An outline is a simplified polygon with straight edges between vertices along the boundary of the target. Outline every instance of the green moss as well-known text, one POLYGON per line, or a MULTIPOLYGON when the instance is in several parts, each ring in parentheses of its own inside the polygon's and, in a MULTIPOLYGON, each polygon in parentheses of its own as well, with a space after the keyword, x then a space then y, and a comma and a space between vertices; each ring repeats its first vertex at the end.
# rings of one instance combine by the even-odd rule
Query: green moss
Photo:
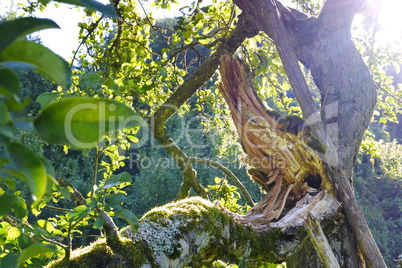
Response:
POLYGON ((326 150, 325 146, 323 145, 319 139, 312 135, 311 136, 306 142, 309 147, 320 153, 325 154, 326 150))
POLYGON ((282 118, 278 120, 278 123, 283 126, 281 126, 281 130, 285 132, 287 132, 297 136, 299 132, 303 130, 305 127, 305 121, 301 118, 299 116, 291 115, 282 118))
POLYGON ((185 232, 190 231, 195 227, 205 223, 210 232, 216 232, 220 230, 220 227, 216 226, 216 221, 221 221, 226 222, 231 219, 225 215, 211 203, 205 199, 197 197, 190 198, 171 203, 164 206, 155 208, 145 214, 140 221, 147 221, 159 223, 162 226, 169 226, 170 221, 180 221, 184 220, 188 222, 183 225, 181 231, 185 232))
POLYGON ((142 239, 150 246, 155 255, 163 254, 168 256, 173 259, 180 255, 182 250, 181 245, 173 242, 179 238, 187 235, 196 229, 201 229, 202 231, 218 237, 222 235, 224 226, 231 220, 228 216, 224 214, 210 202, 202 198, 196 197, 186 199, 171 203, 164 206, 155 208, 143 216, 141 220, 141 232, 137 235, 136 239, 142 239))
POLYGON ((199 197, 194 197, 153 209, 142 218, 140 226, 135 236, 126 230, 118 240, 113 242, 113 249, 107 244, 105 239, 100 240, 87 247, 73 251, 71 260, 54 262, 47 267, 80 268, 105 267, 140 267, 146 263, 154 263, 156 258, 160 255, 164 255, 173 260, 181 256, 183 249, 178 239, 186 237, 188 246, 198 245, 203 249, 193 261, 192 266, 197 264, 204 265, 218 259, 224 259, 236 263, 242 258, 246 257, 264 260, 277 260, 278 258, 275 254, 275 242, 279 238, 280 230, 272 231, 261 234, 256 233, 250 229, 238 224, 208 201, 199 197), (211 240, 197 240, 198 234, 207 232, 211 240), (228 237, 225 232, 231 233, 228 237))
POLYGON ((134 243, 132 240, 128 239, 123 239, 121 248, 116 252, 121 256, 125 256, 127 260, 127 263, 129 263, 128 267, 139 267, 145 263, 147 262, 147 258, 150 259, 154 258, 150 255, 149 249, 145 244, 140 241, 138 241, 134 243))
POLYGON ((110 266, 110 263, 113 259, 115 254, 112 251, 107 245, 105 240, 103 239, 97 241, 86 247, 78 249, 73 251, 70 260, 67 261, 63 259, 49 264, 48 267, 57 268, 79 268, 102 267, 119 267, 117 266, 110 266))
POLYGON ((46 267, 51 268, 82 268, 105 267, 113 268, 116 267, 139 267, 146 263, 147 258, 153 259, 149 254, 149 249, 141 241, 135 242, 129 239, 121 238, 118 243, 115 244, 113 251, 106 243, 105 239, 101 239, 84 248, 77 249, 72 252, 72 257, 67 261, 63 259, 51 263, 46 267))
POLYGON ((282 114, 275 110, 269 109, 266 110, 266 111, 268 115, 274 119, 275 121, 284 115, 282 115, 282 114))
POLYGON ((261 233, 257 233, 252 230, 248 227, 246 227, 239 225, 235 225, 233 230, 231 230, 231 241, 228 243, 236 243, 237 247, 249 248, 245 253, 248 256, 230 256, 229 262, 230 261, 236 264, 236 260, 243 257, 251 259, 255 261, 263 261, 274 262, 278 260, 278 256, 274 253, 277 246, 276 243, 279 239, 281 235, 281 229, 275 229, 271 230, 261 233))

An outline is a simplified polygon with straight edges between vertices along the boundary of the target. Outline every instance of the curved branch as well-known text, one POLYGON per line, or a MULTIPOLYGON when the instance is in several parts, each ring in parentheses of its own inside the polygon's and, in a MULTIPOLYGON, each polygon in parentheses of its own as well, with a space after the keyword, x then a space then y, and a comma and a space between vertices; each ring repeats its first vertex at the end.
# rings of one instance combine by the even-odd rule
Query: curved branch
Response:
POLYGON ((318 19, 322 21, 326 26, 328 28, 333 28, 330 30, 338 29, 342 28, 346 30, 349 30, 353 21, 354 17, 362 8, 366 0, 327 0, 324 5, 318 19))
POLYGON ((191 187, 201 196, 206 197, 205 189, 200 185, 196 177, 196 173, 186 155, 174 142, 169 136, 166 130, 165 125, 168 119, 175 113, 177 109, 187 101, 193 94, 200 87, 213 75, 219 64, 221 56, 228 52, 235 52, 236 50, 247 37, 252 37, 258 33, 254 25, 246 21, 244 15, 240 15, 238 23, 236 27, 229 36, 207 60, 188 78, 150 118, 150 124, 151 130, 155 138, 171 156, 176 162, 183 173, 184 179, 178 194, 179 199, 187 197, 191 187))
POLYGON ((240 180, 229 169, 217 162, 212 160, 199 158, 195 157, 190 157, 189 160, 194 163, 198 163, 210 165, 215 167, 219 169, 231 178, 232 180, 237 186, 240 190, 250 206, 253 207, 255 204, 251 196, 240 180))

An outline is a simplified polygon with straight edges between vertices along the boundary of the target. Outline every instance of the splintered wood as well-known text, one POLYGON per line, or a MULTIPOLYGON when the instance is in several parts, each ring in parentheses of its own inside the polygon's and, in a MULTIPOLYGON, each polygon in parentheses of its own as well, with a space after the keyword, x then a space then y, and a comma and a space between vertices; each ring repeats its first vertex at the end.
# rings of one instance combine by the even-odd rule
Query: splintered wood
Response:
POLYGON ((306 141, 307 131, 302 130, 307 126, 297 126, 302 131, 295 131, 288 124, 285 128, 287 116, 275 116, 270 113, 256 94, 245 70, 244 63, 237 59, 233 59, 231 55, 227 54, 221 57, 220 73, 222 81, 219 86, 220 91, 229 107, 235 125, 239 135, 240 141, 247 156, 245 162, 251 167, 249 171, 250 175, 267 190, 267 195, 245 215, 239 215, 228 212, 235 220, 244 224, 248 223, 256 230, 264 229, 269 223, 282 217, 300 200, 309 193, 316 193, 324 189, 330 193, 334 193, 331 184, 325 174, 325 166, 320 157, 320 153, 309 146, 306 141))

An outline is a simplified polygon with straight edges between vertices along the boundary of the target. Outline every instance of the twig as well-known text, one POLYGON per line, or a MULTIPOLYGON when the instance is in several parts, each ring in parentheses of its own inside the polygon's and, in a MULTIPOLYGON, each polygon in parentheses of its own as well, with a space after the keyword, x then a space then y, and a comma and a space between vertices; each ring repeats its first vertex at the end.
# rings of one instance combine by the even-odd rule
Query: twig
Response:
MULTIPOLYGON (((40 235, 38 236, 45 241, 52 244, 59 246, 66 250, 68 249, 68 246, 64 244, 59 242, 45 237, 46 236, 40 235)), ((33 231, 34 229, 29 223, 20 219, 10 215, 6 215, 5 217, 7 217, 13 220, 21 223, 31 230, 33 231)))
POLYGON ((236 175, 232 173, 229 169, 217 162, 212 160, 199 158, 195 157, 189 157, 189 160, 194 163, 199 163, 203 164, 210 165, 219 169, 231 178, 231 180, 235 183, 242 193, 243 195, 246 199, 248 204, 249 204, 252 208, 255 204, 251 196, 240 180, 236 177, 236 175))
POLYGON ((88 31, 86 35, 81 41, 74 53, 73 57, 71 61, 71 67, 73 67, 73 64, 75 60, 77 54, 81 46, 85 43, 88 38, 95 30, 100 22, 103 18, 103 14, 96 22, 91 25, 92 28, 86 30, 88 31))
POLYGON ((56 210, 60 211, 69 212, 72 210, 68 209, 57 207, 47 205, 43 208, 49 209, 56 210))

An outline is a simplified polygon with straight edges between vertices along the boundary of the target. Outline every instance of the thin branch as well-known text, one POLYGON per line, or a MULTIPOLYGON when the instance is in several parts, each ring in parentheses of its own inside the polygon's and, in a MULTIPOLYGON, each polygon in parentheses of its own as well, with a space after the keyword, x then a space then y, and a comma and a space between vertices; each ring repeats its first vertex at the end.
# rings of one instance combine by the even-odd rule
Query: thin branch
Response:
POLYGON ((69 212, 72 210, 68 209, 57 207, 47 205, 43 208, 49 209, 61 211, 65 212, 69 212))
POLYGON ((99 153, 98 151, 98 147, 95 147, 95 156, 94 163, 93 178, 91 190, 90 197, 93 197, 95 189, 95 186, 97 181, 98 165, 99 159, 102 154, 104 150, 103 148, 99 153))
POLYGON ((150 122, 151 129, 155 138, 171 156, 176 161, 184 176, 184 180, 179 191, 178 197, 182 198, 187 196, 191 187, 200 195, 206 197, 205 189, 200 185, 196 177, 196 174, 192 167, 187 155, 177 146, 169 136, 166 130, 165 125, 168 119, 175 113, 177 109, 185 103, 193 94, 200 87, 213 75, 219 64, 220 58, 223 54, 229 52, 233 53, 247 37, 252 37, 258 33, 254 25, 246 21, 244 16, 241 15, 236 27, 229 36, 209 58, 187 79, 151 117, 150 122))
MULTIPOLYGON (((98 209, 97 211, 100 215, 101 218, 105 221, 104 225, 106 233, 107 238, 110 237, 116 237, 117 235, 117 228, 114 222, 110 216, 102 211, 102 210, 98 209)), ((70 182, 64 179, 59 178, 58 181, 61 186, 65 187, 69 186, 73 189, 73 193, 70 193, 73 200, 77 205, 85 205, 87 206, 85 198, 82 195, 70 182)))
POLYGON ((219 169, 231 178, 232 180, 237 186, 240 190, 250 206, 253 207, 255 204, 251 196, 240 180, 236 177, 236 175, 232 173, 229 169, 217 162, 212 160, 199 158, 195 157, 190 157, 189 160, 194 163, 199 163, 203 164, 210 165, 219 169))
MULTIPOLYGON (((39 237, 45 241, 52 244, 62 247, 64 249, 68 249, 68 246, 59 242, 48 238, 42 235, 39 235, 39 237)), ((18 218, 10 215, 6 215, 5 217, 7 217, 13 220, 21 223, 29 229, 33 231, 34 229, 29 223, 18 218)))
POLYGON ((96 21, 96 22, 91 25, 91 29, 87 29, 88 32, 87 33, 81 41, 74 53, 74 54, 71 61, 71 67, 73 67, 73 64, 76 58, 78 52, 80 48, 86 41, 89 37, 96 29, 101 20, 104 18, 103 15, 96 21))

